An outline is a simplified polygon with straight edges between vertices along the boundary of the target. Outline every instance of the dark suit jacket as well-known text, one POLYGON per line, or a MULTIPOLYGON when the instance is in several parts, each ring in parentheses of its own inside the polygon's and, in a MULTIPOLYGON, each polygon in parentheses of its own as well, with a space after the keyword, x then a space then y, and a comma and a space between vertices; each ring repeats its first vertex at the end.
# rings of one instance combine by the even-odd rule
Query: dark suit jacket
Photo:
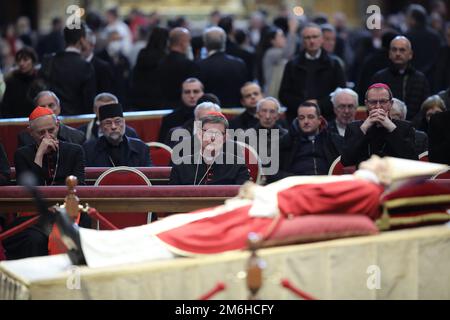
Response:
POLYGON ((0 144, 0 185, 5 185, 9 183, 10 177, 10 168, 9 161, 8 161, 6 153, 2 144, 0 144))
POLYGON ((80 145, 59 141, 59 151, 56 156, 56 171, 53 178, 48 176, 48 166, 45 160, 43 163, 43 167, 39 167, 34 161, 37 149, 35 145, 27 145, 18 149, 16 152, 14 161, 15 165, 17 180, 19 181, 23 173, 27 172, 31 172, 36 176, 38 185, 45 185, 47 180, 50 182, 54 180, 54 185, 64 185, 66 177, 70 175, 77 176, 79 184, 84 184, 85 172, 84 152, 80 145))
POLYGON ((248 74, 247 79, 248 77, 248 81, 250 81, 254 79, 255 67, 255 54, 239 47, 237 44, 231 41, 227 38, 226 44, 226 48, 225 52, 230 55, 233 56, 237 57, 243 60, 246 65, 248 74))
MULTIPOLYGON (((122 163, 117 165, 124 165, 132 167, 147 167, 151 166, 151 162, 149 148, 145 143, 138 139, 128 137, 125 135, 122 143, 125 143, 125 155, 122 163)), ((109 167, 113 166, 110 159, 109 150, 110 146, 105 137, 103 136, 99 138, 100 139, 87 141, 83 146, 86 156, 86 166, 91 167, 109 167)))
POLYGON ((244 112, 230 120, 229 123, 229 128, 232 129, 240 129, 247 130, 247 129, 255 127, 259 122, 259 120, 253 115, 246 111, 244 111, 244 112))
POLYGON ((176 109, 171 113, 163 117, 161 126, 160 130, 159 139, 160 142, 165 143, 171 140, 169 134, 171 134, 171 129, 182 126, 184 124, 188 121, 194 119, 194 108, 183 106, 176 109))
POLYGON ((298 56, 288 62, 285 67, 279 90, 279 101, 287 107, 287 112, 288 120, 291 121, 297 116, 297 109, 300 104, 308 99, 317 99, 323 115, 328 121, 335 117, 329 95, 332 92, 338 87, 346 87, 345 74, 339 62, 336 58, 329 55, 322 49, 322 53, 318 60, 319 65, 315 75, 313 75, 314 80, 310 78, 306 67, 307 63, 304 51, 298 56), (308 82, 312 82, 312 85, 316 87, 317 95, 314 96, 307 90, 308 82))
POLYGON ((428 132, 429 140, 429 159, 431 162, 442 163, 450 165, 450 111, 444 111, 446 112, 438 113, 434 114, 431 118, 428 132))
POLYGON ((422 153, 428 150, 428 135, 424 132, 419 130, 415 130, 415 151, 418 156, 422 153))
MULTIPOLYGON (((81 145, 86 141, 84 133, 78 130, 63 124, 64 123, 60 123, 60 126, 58 134, 58 140, 75 144, 81 145)), ((18 136, 18 146, 20 147, 28 145, 34 145, 35 141, 29 133, 28 131, 21 131, 18 136)))
POLYGON ((236 107, 240 106, 240 101, 241 97, 240 90, 242 86, 248 79, 248 75, 246 66, 242 59, 228 55, 223 52, 217 52, 205 59, 198 62, 200 73, 199 77, 205 87, 205 92, 214 93, 218 97, 222 104, 222 107, 236 107))
MULTIPOLYGON (((280 142, 280 169, 278 173, 268 179, 268 183, 274 181, 293 175, 293 169, 296 164, 298 152, 304 151, 309 151, 308 157, 304 157, 304 162, 312 165, 320 155, 324 158, 320 158, 326 163, 326 171, 327 171, 332 163, 339 155, 334 136, 334 134, 325 129, 323 130, 317 135, 314 148, 310 142, 305 142, 308 140, 299 127, 297 120, 293 120, 292 124, 287 134, 284 135, 280 142), (317 146, 321 146, 321 152, 315 151, 314 150, 317 146)), ((318 172, 317 174, 325 174, 328 172, 318 172)))
POLYGON ((380 156, 389 156, 410 159, 416 159, 418 158, 415 152, 415 132, 410 122, 398 120, 392 120, 397 127, 390 133, 384 128, 371 127, 365 136, 360 127, 363 121, 354 121, 347 126, 345 136, 345 143, 343 149, 341 161, 344 166, 358 165, 361 162, 368 159, 371 155, 376 154, 380 156))
POLYGON ((374 74, 371 80, 370 84, 381 82, 387 84, 390 88, 394 97, 404 101, 407 106, 407 112, 406 119, 412 121, 417 121, 422 102, 430 95, 429 84, 424 74, 411 66, 406 69, 405 73, 401 74, 392 64, 387 68, 383 69, 374 74))
POLYGON ((88 114, 92 112, 92 102, 95 96, 96 90, 96 83, 95 72, 93 66, 87 62, 76 52, 64 52, 57 53, 51 57, 44 59, 39 75, 46 81, 50 90, 54 92, 59 98, 61 102, 61 115, 67 115, 88 114))
POLYGON ((113 71, 109 63, 98 57, 94 56, 91 61, 91 63, 94 69, 96 82, 96 95, 103 92, 107 92, 111 93, 116 94, 116 88, 114 79, 113 75, 113 71))
POLYGON ((162 59, 157 69, 158 79, 160 83, 162 92, 164 99, 164 108, 173 108, 178 104, 181 96, 181 91, 182 83, 187 79, 191 77, 198 77, 198 67, 194 62, 190 60, 183 54, 171 50, 168 55, 162 59))

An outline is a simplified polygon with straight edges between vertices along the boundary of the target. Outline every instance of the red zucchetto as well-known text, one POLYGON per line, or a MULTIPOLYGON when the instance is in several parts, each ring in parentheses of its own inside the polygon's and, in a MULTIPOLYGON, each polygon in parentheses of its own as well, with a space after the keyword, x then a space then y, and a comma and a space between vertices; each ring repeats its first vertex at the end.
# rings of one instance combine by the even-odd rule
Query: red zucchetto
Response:
POLYGON ((370 86, 369 86, 368 90, 376 88, 381 88, 385 89, 389 91, 391 91, 390 87, 386 84, 382 83, 375 83, 370 86))
POLYGON ((368 87, 366 94, 367 94, 368 91, 372 89, 383 89, 387 90, 389 94, 389 98, 392 99, 393 95, 391 90, 389 86, 387 84, 383 83, 375 83, 368 87))
POLYGON ((206 112, 205 116, 214 116, 221 117, 226 119, 226 117, 220 112, 215 111, 211 111, 207 113, 206 112))
POLYGON ((53 111, 50 109, 45 107, 37 106, 32 112, 29 117, 29 121, 31 121, 43 116, 50 115, 54 115, 53 111))

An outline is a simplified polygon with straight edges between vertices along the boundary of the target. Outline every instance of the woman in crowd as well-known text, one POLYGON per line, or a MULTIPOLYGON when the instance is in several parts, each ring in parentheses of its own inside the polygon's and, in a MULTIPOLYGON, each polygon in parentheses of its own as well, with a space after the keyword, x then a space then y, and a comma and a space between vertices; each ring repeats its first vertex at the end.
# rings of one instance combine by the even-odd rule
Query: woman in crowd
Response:
POLYGON ((296 33, 298 25, 298 21, 292 18, 289 22, 289 27, 287 37, 286 37, 281 29, 275 28, 270 29, 265 35, 262 43, 263 57, 262 63, 264 80, 264 91, 266 96, 278 97, 278 93, 285 65, 295 52, 297 41, 296 33))
POLYGON ((428 133, 428 128, 431 116, 436 113, 445 111, 446 107, 444 101, 438 95, 434 95, 429 97, 423 102, 421 106, 421 110, 420 123, 416 126, 417 128, 418 129, 428 133))
POLYGON ((147 108, 158 109, 165 107, 161 88, 159 84, 161 80, 157 72, 157 68, 161 61, 167 54, 167 47, 169 31, 165 28, 155 27, 151 33, 146 47, 139 52, 136 65, 133 70, 132 83, 132 93, 130 97, 132 107, 139 109, 147 108))
POLYGON ((35 81, 37 77, 37 71, 35 67, 38 62, 36 52, 31 47, 25 47, 16 52, 15 58, 17 68, 5 77, 6 89, 5 91, 1 108, 1 113, 3 118, 25 117, 30 114, 34 107, 33 102, 34 95, 39 91, 35 87, 35 81))

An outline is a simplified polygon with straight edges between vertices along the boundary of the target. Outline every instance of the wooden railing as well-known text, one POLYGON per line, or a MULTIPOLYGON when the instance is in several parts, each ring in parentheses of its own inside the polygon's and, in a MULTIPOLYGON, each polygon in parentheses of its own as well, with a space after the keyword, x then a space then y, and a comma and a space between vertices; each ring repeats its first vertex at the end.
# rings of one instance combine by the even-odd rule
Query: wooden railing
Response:
MULTIPOLYGON (((131 212, 140 211, 163 212, 187 212, 199 209, 223 204, 226 199, 236 196, 238 194, 239 186, 96 186, 79 186, 77 189, 77 195, 80 199, 81 204, 96 208, 100 212, 131 212)), ((11 212, 36 211, 35 203, 26 189, 20 186, 9 186, 5 187, 0 187, 0 212, 11 212)), ((49 186, 45 187, 37 187, 49 206, 55 205, 57 203, 62 204, 67 193, 67 188, 64 186, 49 186)))

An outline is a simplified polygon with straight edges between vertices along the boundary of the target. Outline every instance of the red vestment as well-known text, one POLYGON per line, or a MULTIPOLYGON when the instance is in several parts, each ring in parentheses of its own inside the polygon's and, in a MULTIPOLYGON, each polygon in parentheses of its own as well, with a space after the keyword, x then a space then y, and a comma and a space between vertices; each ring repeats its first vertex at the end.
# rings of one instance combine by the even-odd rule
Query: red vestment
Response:
MULTIPOLYGON (((186 223, 161 232, 155 232, 155 236, 165 244, 173 252, 184 255, 218 253, 231 250, 237 250, 246 248, 248 235, 249 232, 259 233, 263 239, 268 239, 274 230, 282 223, 289 223, 289 218, 296 216, 301 216, 313 214, 335 214, 352 215, 356 214, 365 215, 374 220, 380 216, 379 201, 383 188, 377 184, 361 179, 348 180, 323 183, 316 183, 300 184, 289 186, 285 189, 281 188, 276 194, 278 213, 275 217, 254 217, 248 213, 255 203, 242 205, 230 210, 226 210, 215 215, 186 223)), ((191 214, 200 214, 216 208, 192 212, 191 214)))

